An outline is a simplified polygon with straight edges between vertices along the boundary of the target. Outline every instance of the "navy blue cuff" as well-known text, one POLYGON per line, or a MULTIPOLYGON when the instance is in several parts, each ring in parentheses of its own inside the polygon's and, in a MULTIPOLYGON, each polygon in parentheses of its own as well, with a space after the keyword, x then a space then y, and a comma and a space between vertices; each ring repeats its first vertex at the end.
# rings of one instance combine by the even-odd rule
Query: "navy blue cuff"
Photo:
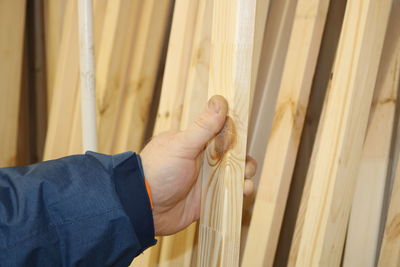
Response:
POLYGON ((126 213, 130 219, 137 236, 141 244, 142 250, 139 254, 149 247, 156 244, 153 219, 151 205, 145 184, 143 172, 139 155, 135 153, 130 152, 116 155, 113 156, 113 175, 116 191, 120 199, 122 205, 126 213), (130 156, 126 157, 128 153, 130 154, 130 156))

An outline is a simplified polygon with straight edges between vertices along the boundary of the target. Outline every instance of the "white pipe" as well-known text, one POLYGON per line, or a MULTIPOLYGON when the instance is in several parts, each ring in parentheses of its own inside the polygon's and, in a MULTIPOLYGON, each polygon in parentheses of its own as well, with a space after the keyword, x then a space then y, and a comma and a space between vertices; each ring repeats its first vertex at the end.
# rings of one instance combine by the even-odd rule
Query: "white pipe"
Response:
POLYGON ((88 150, 97 151, 96 119, 96 97, 95 84, 94 61, 93 27, 93 13, 92 0, 75 0, 78 1, 79 19, 80 55, 80 77, 81 93, 82 127, 83 146, 84 152, 88 150))

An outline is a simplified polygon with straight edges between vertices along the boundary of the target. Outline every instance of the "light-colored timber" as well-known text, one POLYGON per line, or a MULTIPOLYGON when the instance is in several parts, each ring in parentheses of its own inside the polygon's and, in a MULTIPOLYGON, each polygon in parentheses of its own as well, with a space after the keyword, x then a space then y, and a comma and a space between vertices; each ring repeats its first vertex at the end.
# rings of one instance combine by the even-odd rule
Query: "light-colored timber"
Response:
POLYGON ((0 129, 1 133, 0 150, 0 167, 11 166, 16 164, 18 128, 19 105, 21 89, 23 54, 24 33, 25 25, 25 12, 26 0, 11 1, 7 0, 0 0, 0 56, 1 60, 0 69, 0 129))
POLYGON ((316 139, 318 127, 324 104, 332 75, 333 64, 340 35, 347 0, 339 0, 335 1, 331 1, 328 12, 323 36, 317 64, 315 72, 308 106, 298 153, 288 196, 284 218, 282 224, 278 245, 274 261, 274 266, 290 266, 289 261, 289 256, 292 248, 294 253, 298 253, 294 251, 297 245, 298 235, 294 239, 294 232, 299 229, 296 224, 297 218, 302 216, 299 211, 306 182, 307 175, 311 161, 313 149, 316 145, 316 139))
MULTIPOLYGON (((390 159, 390 155, 396 108, 398 104, 398 90, 400 70, 400 33, 399 29, 400 21, 400 3, 398 0, 395 8, 393 8, 383 49, 371 112, 368 129, 363 150, 352 207, 348 229, 343 263, 343 267, 361 266, 366 267, 374 267, 377 259, 377 251, 380 233, 381 218, 386 184, 387 184, 388 170, 390 159)), ((387 261, 384 265, 382 261, 383 266, 391 266, 387 261)), ((400 245, 397 250, 400 252, 400 245)), ((396 265, 400 264, 399 260, 396 265)))
POLYGON ((131 53, 132 56, 125 82, 126 88, 123 96, 120 101, 122 108, 120 112, 120 116, 118 128, 113 137, 114 141, 112 151, 114 153, 122 152, 128 150, 140 151, 143 146, 144 137, 148 124, 150 106, 152 101, 154 91, 161 62, 161 58, 169 23, 172 4, 172 0, 159 1, 152 0, 144 2, 138 25, 133 51, 131 53))
POLYGON ((51 103, 44 154, 44 160, 53 159, 68 155, 69 146, 71 135, 71 130, 74 118, 74 110, 77 98, 79 77, 79 52, 78 29, 78 18, 76 1, 69 1, 66 7, 66 11, 62 34, 60 52, 58 56, 58 60, 53 88, 53 96, 50 101, 51 103))
POLYGON ((208 145, 204 155, 202 185, 202 200, 199 236, 198 266, 239 266, 240 236, 243 193, 243 179, 245 163, 246 146, 250 97, 252 57, 253 53, 255 19, 256 13, 256 1, 240 0, 233 1, 229 0, 214 0, 213 13, 209 85, 208 93, 209 97, 217 94, 225 96, 230 106, 227 119, 223 130, 208 145))
POLYGON ((295 266, 339 266, 342 254, 348 217, 360 159, 376 77, 392 1, 357 1, 348 1, 335 64, 331 90, 326 105, 325 115, 321 123, 320 144, 317 148, 311 182, 309 200, 307 204, 300 244, 295 266))
POLYGON ((396 174, 391 194, 391 198, 388 212, 384 235, 379 257, 378 267, 396 267, 400 265, 400 230, 399 232, 400 219, 400 161, 398 161, 396 174))
POLYGON ((46 58, 46 66, 47 88, 47 108, 49 112, 52 104, 52 101, 55 78, 58 66, 58 59, 61 49, 61 43, 64 25, 65 16, 69 0, 44 0, 44 14, 46 58))
MULTIPOLYGON (((260 163, 264 162, 265 153, 273 118, 275 105, 278 93, 289 42, 297 0, 271 0, 268 18, 265 30, 259 67, 257 71, 253 66, 253 71, 257 72, 256 86, 253 99, 252 110, 249 123, 248 148, 248 154, 250 155, 260 163)), ((241 256, 243 255, 255 199, 255 194, 244 199, 244 203, 241 239, 241 256)), ((253 179, 255 191, 257 190, 261 173, 259 170, 253 179)))
POLYGON ((96 66, 96 71, 98 118, 99 151, 105 153, 113 153, 114 133, 119 130, 116 125, 119 121, 121 104, 125 90, 126 80, 128 77, 131 55, 137 36, 138 27, 140 15, 143 10, 143 2, 136 0, 117 0, 113 1, 107 1, 107 5, 104 19, 104 24, 98 46, 98 60, 96 66))
POLYGON ((280 88, 273 122, 256 199, 254 207, 242 263, 243 266, 272 266, 290 184, 304 121, 315 68, 327 13, 329 1, 317 1, 299 0, 295 13, 294 22, 280 88))

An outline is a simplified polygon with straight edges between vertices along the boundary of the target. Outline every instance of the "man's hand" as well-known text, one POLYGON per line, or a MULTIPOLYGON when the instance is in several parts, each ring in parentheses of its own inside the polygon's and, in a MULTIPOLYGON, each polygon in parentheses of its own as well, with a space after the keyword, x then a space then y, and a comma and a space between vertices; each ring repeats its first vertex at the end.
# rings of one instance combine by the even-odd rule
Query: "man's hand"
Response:
MULTIPOLYGON (((188 129, 184 131, 163 133, 153 138, 146 146, 141 153, 142 161, 146 179, 150 187, 152 196, 153 206, 153 215, 156 235, 166 235, 173 234, 185 228, 193 222, 199 219, 200 213, 201 185, 201 179, 198 179, 199 172, 202 162, 202 154, 208 141, 212 139, 222 128, 226 119, 228 109, 228 105, 225 99, 220 96, 214 96, 209 101, 206 109, 188 129)), ((247 157, 246 162, 244 191, 245 195, 251 194, 253 190, 253 183, 248 179, 255 175, 256 169, 256 163, 254 159, 247 157)))

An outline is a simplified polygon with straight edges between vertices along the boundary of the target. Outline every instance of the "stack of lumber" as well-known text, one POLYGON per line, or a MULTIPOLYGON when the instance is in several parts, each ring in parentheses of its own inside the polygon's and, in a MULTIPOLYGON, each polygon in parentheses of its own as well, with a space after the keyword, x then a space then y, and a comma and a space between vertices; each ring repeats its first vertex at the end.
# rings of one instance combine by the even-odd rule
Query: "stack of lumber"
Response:
MULTIPOLYGON (((391 267, 400 266, 400 128, 398 95, 400 91, 400 0, 93 0, 98 144, 99 152, 111 154, 130 150, 139 152, 152 136, 168 130, 178 131, 186 129, 206 105, 207 99, 216 94, 223 95, 229 103, 228 117, 222 132, 207 145, 199 178, 202 182, 202 200, 201 219, 175 235, 158 238, 157 245, 147 250, 131 264, 136 267, 214 266, 272 267, 295 266, 391 267), (243 198, 243 180, 246 153, 258 160, 258 173, 254 179, 255 195, 243 198)), ((22 165, 82 152, 82 137, 79 72, 78 10, 76 0, 0 0, 0 166, 22 165)))

